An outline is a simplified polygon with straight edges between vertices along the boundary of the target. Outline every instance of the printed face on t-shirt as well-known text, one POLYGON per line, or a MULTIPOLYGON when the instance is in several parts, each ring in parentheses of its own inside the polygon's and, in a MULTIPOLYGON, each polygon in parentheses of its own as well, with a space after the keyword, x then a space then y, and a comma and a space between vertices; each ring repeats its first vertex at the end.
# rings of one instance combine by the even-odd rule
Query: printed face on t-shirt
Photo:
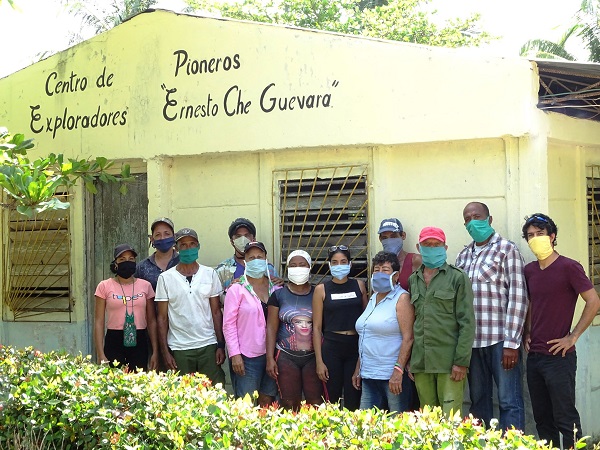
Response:
POLYGON ((312 319, 307 316, 300 315, 292 318, 292 323, 294 327, 295 332, 301 335, 306 336, 311 334, 312 328, 312 319))

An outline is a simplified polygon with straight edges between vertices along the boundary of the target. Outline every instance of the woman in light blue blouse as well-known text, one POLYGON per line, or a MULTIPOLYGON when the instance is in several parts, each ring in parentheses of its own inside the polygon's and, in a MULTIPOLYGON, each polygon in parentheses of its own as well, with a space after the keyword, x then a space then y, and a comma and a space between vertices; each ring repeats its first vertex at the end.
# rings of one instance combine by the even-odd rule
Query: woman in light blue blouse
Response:
POLYGON ((372 270, 371 287, 374 292, 365 310, 356 322, 356 329, 359 335, 359 360, 352 380, 355 388, 362 389, 360 407, 365 410, 374 407, 396 413, 409 410, 411 399, 410 381, 406 365, 410 356, 413 340, 414 309, 410 302, 409 294, 397 283, 399 266, 397 256, 389 252, 378 252, 372 260, 372 270))

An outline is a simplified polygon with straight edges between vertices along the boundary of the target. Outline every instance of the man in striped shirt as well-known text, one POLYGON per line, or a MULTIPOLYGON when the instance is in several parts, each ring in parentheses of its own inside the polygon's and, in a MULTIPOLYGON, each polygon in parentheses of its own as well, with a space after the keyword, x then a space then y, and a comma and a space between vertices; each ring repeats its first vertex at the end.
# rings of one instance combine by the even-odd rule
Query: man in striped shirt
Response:
POLYGON ((476 323, 476 333, 473 345, 470 369, 468 376, 471 405, 470 413, 489 424, 493 416, 493 382, 497 385, 500 415, 499 426, 502 430, 513 427, 523 430, 525 425, 525 419, 521 377, 522 369, 522 359, 519 351, 522 339, 528 305, 527 291, 524 275, 524 261, 516 245, 512 242, 501 237, 491 226, 492 220, 487 205, 479 202, 471 202, 462 210, 465 226, 473 241, 462 250, 456 259, 456 266, 464 270, 471 280, 474 294, 474 307, 476 323))

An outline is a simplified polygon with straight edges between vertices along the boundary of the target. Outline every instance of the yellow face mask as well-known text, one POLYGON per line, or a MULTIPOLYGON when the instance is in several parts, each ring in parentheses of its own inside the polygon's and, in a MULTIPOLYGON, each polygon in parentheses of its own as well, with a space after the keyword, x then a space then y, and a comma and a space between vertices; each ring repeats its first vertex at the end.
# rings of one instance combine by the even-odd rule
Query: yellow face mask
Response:
POLYGON ((529 239, 528 244, 531 250, 539 261, 543 260, 549 257, 554 251, 550 240, 550 236, 537 236, 529 239))

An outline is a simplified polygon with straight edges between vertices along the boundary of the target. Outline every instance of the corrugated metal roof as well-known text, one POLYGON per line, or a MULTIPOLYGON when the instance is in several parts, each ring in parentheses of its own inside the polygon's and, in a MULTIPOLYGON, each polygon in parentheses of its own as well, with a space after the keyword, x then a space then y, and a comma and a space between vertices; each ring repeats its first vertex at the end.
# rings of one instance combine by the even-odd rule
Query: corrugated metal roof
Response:
POLYGON ((600 121, 600 64, 594 63, 582 63, 569 61, 547 60, 531 60, 537 65, 540 78, 540 87, 538 95, 538 109, 560 113, 574 117, 600 121))

